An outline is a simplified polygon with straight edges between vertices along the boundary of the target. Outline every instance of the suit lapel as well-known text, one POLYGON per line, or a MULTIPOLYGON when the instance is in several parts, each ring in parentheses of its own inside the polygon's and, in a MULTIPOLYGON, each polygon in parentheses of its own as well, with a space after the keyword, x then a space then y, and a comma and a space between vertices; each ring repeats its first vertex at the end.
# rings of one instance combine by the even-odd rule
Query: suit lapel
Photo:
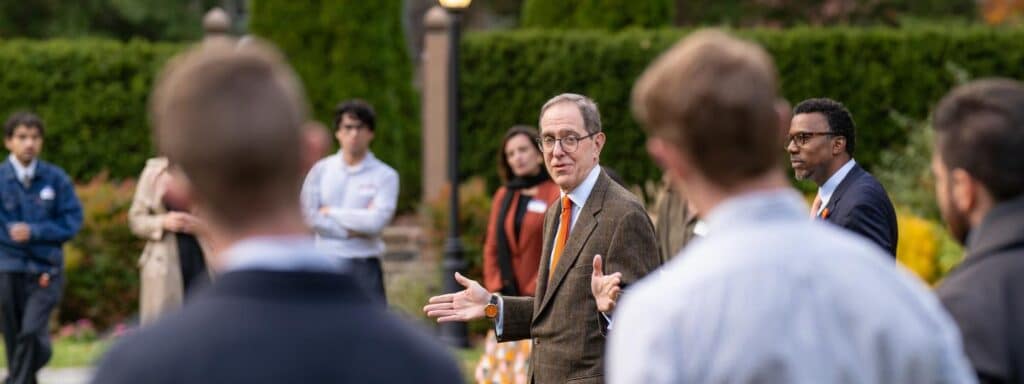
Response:
MULTIPOLYGON (((842 180, 833 193, 828 203, 825 208, 830 212, 834 212, 836 205, 841 199, 848 188, 853 184, 855 180, 859 178, 863 170, 858 164, 854 164, 844 179, 842 180)), ((830 215, 824 219, 828 220, 834 215, 830 215)))
MULTIPOLYGON (((598 222, 597 217, 603 206, 605 194, 608 188, 610 180, 602 170, 597 180, 574 225, 571 229, 566 245, 558 262, 553 271, 547 271, 554 275, 549 279, 545 273, 544 281, 550 280, 550 286, 545 287, 541 302, 534 314, 535 318, 550 301, 579 256, 583 248, 596 228, 598 222)), ((550 255, 546 256, 544 268, 550 263, 550 255)))

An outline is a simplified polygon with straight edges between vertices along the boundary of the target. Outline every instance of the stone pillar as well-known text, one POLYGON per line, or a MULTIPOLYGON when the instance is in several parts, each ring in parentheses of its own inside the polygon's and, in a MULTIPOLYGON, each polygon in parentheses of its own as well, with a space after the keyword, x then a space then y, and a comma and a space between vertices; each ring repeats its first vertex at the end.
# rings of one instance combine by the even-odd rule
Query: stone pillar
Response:
POLYGON ((450 18, 447 12, 440 6, 433 6, 424 17, 424 24, 426 32, 424 36, 424 47, 422 55, 422 89, 421 102, 422 124, 422 197, 424 202, 435 201, 448 182, 447 167, 447 157, 448 146, 447 133, 449 116, 447 111, 448 83, 448 61, 450 18))
POLYGON ((204 41, 225 38, 230 38, 229 32, 231 27, 231 20, 229 15, 221 7, 215 7, 206 13, 203 20, 204 37, 204 41))

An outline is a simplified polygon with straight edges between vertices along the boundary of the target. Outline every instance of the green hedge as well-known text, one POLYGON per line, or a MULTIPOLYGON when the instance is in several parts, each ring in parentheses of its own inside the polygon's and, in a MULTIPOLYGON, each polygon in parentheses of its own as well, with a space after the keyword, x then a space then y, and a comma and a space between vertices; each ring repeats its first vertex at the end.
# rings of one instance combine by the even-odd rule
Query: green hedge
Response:
POLYGON ((173 54, 181 49, 181 45, 132 41, 127 43, 89 39, 40 41, 20 40, 0 40, 0 118, 4 120, 15 110, 30 110, 40 115, 46 123, 46 134, 42 158, 60 165, 76 180, 88 180, 106 168, 112 178, 134 177, 140 172, 145 160, 152 152, 147 116, 147 101, 153 79, 162 64, 173 54))
POLYGON ((273 42, 286 53, 304 83, 316 116, 329 126, 333 119, 333 109, 340 100, 351 98, 361 98, 373 104, 378 115, 375 139, 371 148, 377 156, 397 170, 401 179, 400 210, 408 210, 416 204, 421 191, 421 152, 419 100, 412 81, 413 71, 411 60, 406 50, 401 25, 402 4, 398 1, 327 0, 313 1, 274 0, 253 0, 251 10, 250 31, 273 42))
POLYGON ((616 30, 632 27, 647 28, 658 28, 672 25, 676 4, 675 0, 577 0, 573 1, 525 0, 522 10, 522 26, 529 28, 603 29, 616 30))
MULTIPOLYGON (((608 139, 601 161, 616 170, 630 183, 659 179, 660 174, 644 151, 644 136, 629 110, 629 96, 635 79, 654 57, 687 33, 679 30, 609 32, 528 30, 522 31, 471 34, 462 44, 462 131, 464 147, 461 156, 462 172, 487 176, 490 187, 498 184, 493 165, 501 133, 512 125, 524 123, 536 125, 540 106, 550 97, 561 92, 576 92, 591 96, 598 102, 608 139)), ((923 119, 933 105, 965 71, 972 77, 1000 75, 1024 80, 1024 30, 974 28, 949 31, 934 29, 797 29, 781 31, 743 31, 738 33, 761 43, 773 54, 781 75, 784 96, 794 103, 809 97, 829 97, 842 101, 851 109, 858 127, 857 160, 870 168, 879 161, 881 152, 906 143, 907 129, 892 117, 892 113, 923 119)))

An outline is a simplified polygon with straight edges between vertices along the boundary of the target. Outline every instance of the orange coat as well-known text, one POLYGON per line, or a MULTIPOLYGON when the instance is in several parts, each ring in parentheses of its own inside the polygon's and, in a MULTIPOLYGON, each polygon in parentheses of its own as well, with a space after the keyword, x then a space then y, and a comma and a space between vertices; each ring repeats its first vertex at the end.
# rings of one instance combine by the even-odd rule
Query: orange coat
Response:
MULTIPOLYGON (((519 191, 516 191, 509 208, 503 228, 509 243, 511 261, 520 295, 533 295, 536 288, 536 281, 542 249, 544 212, 537 210, 542 202, 545 210, 560 198, 560 189, 553 181, 549 180, 537 185, 538 190, 532 199, 535 209, 528 209, 522 220, 519 237, 515 237, 514 223, 519 191)), ((483 261, 484 287, 491 292, 500 291, 503 285, 498 255, 496 234, 498 213, 501 208, 501 203, 508 190, 502 186, 494 195, 484 248, 483 261)))

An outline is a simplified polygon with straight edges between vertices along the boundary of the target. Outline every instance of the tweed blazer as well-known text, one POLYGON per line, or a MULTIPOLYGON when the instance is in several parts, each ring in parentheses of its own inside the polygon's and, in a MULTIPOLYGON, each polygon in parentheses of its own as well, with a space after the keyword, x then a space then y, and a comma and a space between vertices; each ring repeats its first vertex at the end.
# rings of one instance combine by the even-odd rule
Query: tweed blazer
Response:
POLYGON ((605 273, 621 272, 623 286, 631 284, 659 266, 661 262, 653 226, 641 203, 634 195, 616 183, 602 170, 571 231, 561 258, 553 271, 548 267, 561 209, 560 200, 549 207, 544 220, 544 239, 535 295, 531 297, 504 297, 502 341, 532 338, 531 383, 603 383, 603 358, 605 343, 604 329, 590 288, 593 255, 603 255, 605 273))

